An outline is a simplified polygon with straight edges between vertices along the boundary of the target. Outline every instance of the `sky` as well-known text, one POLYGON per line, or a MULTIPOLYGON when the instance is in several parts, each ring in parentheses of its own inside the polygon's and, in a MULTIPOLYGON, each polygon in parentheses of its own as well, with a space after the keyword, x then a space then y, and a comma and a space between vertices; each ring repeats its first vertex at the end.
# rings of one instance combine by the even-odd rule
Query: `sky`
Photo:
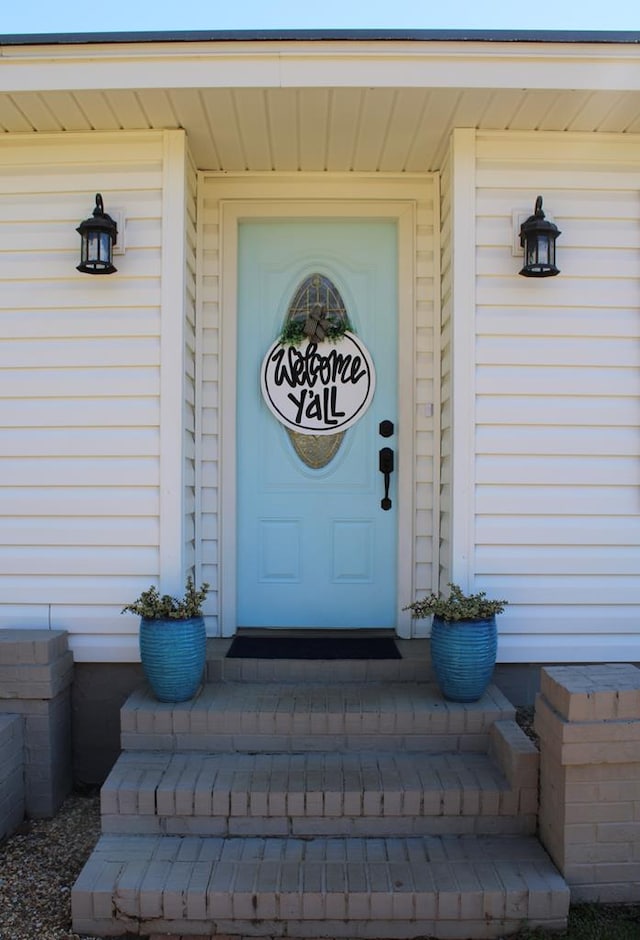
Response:
POLYGON ((3 0, 0 16, 0 35, 20 34, 170 31, 258 29, 477 29, 488 31, 503 29, 598 31, 640 31, 640 0, 554 0, 550 2, 524 3, 520 0, 380 0, 323 0, 319 4, 306 0, 191 0, 111 0, 101 3, 84 0, 3 0))

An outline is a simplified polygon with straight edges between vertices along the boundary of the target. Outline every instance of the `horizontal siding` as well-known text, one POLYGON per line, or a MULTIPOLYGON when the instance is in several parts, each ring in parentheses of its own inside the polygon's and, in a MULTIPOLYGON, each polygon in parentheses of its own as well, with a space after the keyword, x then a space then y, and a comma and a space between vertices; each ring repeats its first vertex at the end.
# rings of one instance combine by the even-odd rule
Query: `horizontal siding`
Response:
POLYGON ((491 485, 485 484, 476 488, 477 515, 488 514, 549 515, 578 516, 584 519, 591 516, 621 516, 630 513, 637 517, 638 505, 637 484, 632 487, 619 487, 612 477, 608 486, 579 486, 568 477, 561 486, 511 483, 507 487, 504 483, 491 485))
MULTIPOLYGON (((476 462, 476 484, 496 485, 523 484, 546 487, 550 485, 575 487, 582 486, 614 486, 620 490, 637 484, 637 452, 635 458, 595 458, 583 456, 572 458, 534 454, 512 457, 503 455, 493 456, 479 455, 476 462)), ((550 451, 553 445, 552 441, 545 443, 545 450, 550 451)), ((534 438, 531 448, 536 446, 534 438)))
POLYGON ((640 439, 640 427, 635 429, 622 426, 603 427, 592 424, 588 427, 566 425, 543 427, 537 425, 517 426, 479 426, 477 434, 478 449, 480 453, 506 455, 531 454, 532 450, 537 456, 579 456, 583 458, 637 456, 640 439))
POLYGON ((551 546, 525 546, 509 544, 505 545, 480 546, 477 551, 476 571, 482 575, 518 575, 525 571, 528 576, 546 575, 555 577, 567 575, 589 577, 594 575, 619 576, 625 592, 617 598, 620 603, 631 595, 637 602, 639 595, 635 585, 626 584, 626 576, 637 574, 638 566, 637 546, 584 546, 579 544, 551 546))
POLYGON ((158 576, 160 527, 160 333, 163 149, 162 133, 122 135, 61 135, 30 139, 6 137, 0 152, 0 422, 3 444, 0 467, 0 625, 69 629, 75 649, 85 636, 120 636, 138 633, 135 618, 120 616, 120 608, 158 576), (105 279, 78 274, 79 238, 75 227, 92 212, 95 192, 102 192, 106 210, 123 209, 126 220, 126 253, 113 258, 119 274, 105 279))
POLYGON ((45 483, 41 478, 38 485, 0 486, 0 516, 21 518, 42 517, 58 520, 76 516, 102 519, 114 515, 125 518, 129 516, 136 518, 159 515, 159 495, 157 486, 149 485, 128 488, 115 486, 111 484, 99 487, 94 484, 80 487, 67 481, 53 491, 44 473, 45 483))
MULTIPOLYGON (((607 632, 619 633, 618 611, 632 604, 635 621, 631 631, 637 633, 637 608, 640 603, 640 589, 637 576, 609 575, 605 573, 585 575, 576 575, 559 568, 555 575, 538 575, 524 571, 519 574, 505 574, 485 575, 482 579, 482 587, 493 595, 508 596, 509 601, 516 609, 507 608, 506 614, 502 615, 499 626, 501 632, 508 631, 519 605, 530 606, 536 613, 539 632, 563 633, 562 617, 557 617, 553 630, 546 622, 549 614, 548 606, 563 607, 564 614, 577 622, 581 612, 595 605, 603 605, 603 585, 606 584, 609 599, 607 621, 607 632)), ((596 624, 589 618, 584 619, 585 642, 588 643, 588 634, 596 624)), ((588 658, 588 646, 583 650, 576 650, 576 658, 588 658)), ((616 650, 611 648, 612 662, 616 657, 616 650)))
POLYGON ((69 516, 65 514, 65 526, 60 526, 55 516, 45 517, 40 514, 34 517, 4 517, 0 532, 0 550, 12 548, 31 547, 35 544, 42 546, 53 544, 57 546, 110 547, 121 548, 125 537, 127 546, 157 547, 159 536, 159 521, 156 514, 145 517, 142 512, 138 517, 118 516, 101 517, 69 516))
MULTIPOLYGON (((96 337, 102 339, 105 332, 105 322, 100 318, 88 318, 85 311, 66 311, 55 308, 51 311, 29 308, 24 305, 28 298, 21 295, 22 308, 13 310, 7 307, 6 302, 2 314, 3 340, 25 340, 24 317, 28 314, 31 331, 31 336, 44 340, 77 339, 79 323, 82 325, 82 333, 85 340, 96 337)), ((111 331, 116 331, 119 338, 128 342, 133 338, 157 337, 158 326, 157 313, 153 308, 128 307, 109 307, 109 323, 111 331)))
MULTIPOLYGON (((526 645, 533 636, 574 636, 574 659, 592 655, 589 636, 603 633, 637 636, 640 617, 640 266, 640 142, 632 139, 589 140, 565 136, 480 134, 477 140, 477 258, 475 490, 474 568, 479 585, 511 600, 500 622, 501 633, 526 645), (562 231, 557 243, 559 277, 540 281, 514 277, 522 260, 512 255, 512 212, 531 210, 538 193, 544 195, 544 207, 562 231), (575 636, 583 636, 583 645, 575 646, 575 636)), ((538 658, 543 657, 544 639, 538 643, 538 658)), ((615 642, 607 655, 617 659, 615 642)))
POLYGON ((594 515, 588 525, 583 515, 569 516, 534 515, 520 515, 510 514, 503 516, 483 516, 478 519, 476 527, 477 545, 481 548, 485 546, 540 546, 551 549, 555 546, 586 546, 604 550, 611 546, 615 547, 628 546, 637 549, 638 537, 638 522, 633 516, 625 515, 622 518, 594 515))
MULTIPOLYGON (((627 398, 636 398, 637 377, 632 369, 620 369, 613 365, 607 368, 595 368, 591 362, 581 367, 574 364, 568 369, 559 364, 554 367, 541 364, 523 364, 515 366, 487 366, 478 370, 476 384, 479 393, 491 395, 503 394, 521 397, 528 396, 544 398, 548 401, 568 396, 627 398)), ((549 347, 554 344, 550 338, 549 347)))
MULTIPOLYGON (((28 603, 33 597, 33 579, 52 575, 64 578, 71 572, 85 580, 91 577, 133 575, 145 577, 157 564, 157 547, 143 547, 139 545, 100 546, 90 545, 59 546, 54 543, 54 551, 49 550, 51 536, 34 552, 34 546, 13 546, 9 548, 0 548, 0 564, 3 574, 12 578, 12 593, 16 600, 28 603)), ((76 588, 81 588, 80 580, 76 580, 76 588)), ((80 595, 79 600, 87 600, 80 595)))
MULTIPOLYGON (((129 601, 139 593, 140 573, 136 572, 130 575, 121 570, 96 574, 92 570, 82 577, 75 567, 72 574, 29 572, 19 576, 12 575, 12 596, 3 602, 3 614, 19 604, 28 614, 32 608, 42 609, 44 605, 49 611, 49 626, 53 629, 68 629, 62 617, 62 608, 75 608, 79 605, 91 610, 91 615, 82 629, 81 633, 110 632, 104 621, 106 616, 113 620, 113 611, 123 608, 119 600, 114 606, 114 599, 120 596, 124 590, 127 594, 125 601, 129 601), (34 591, 34 579, 37 575, 38 582, 37 591, 34 591)), ((123 622, 127 625, 125 632, 138 636, 138 623, 136 618, 122 617, 123 622)), ((41 622, 40 627, 48 626, 41 622)))
POLYGON ((132 487, 148 485, 155 486, 159 484, 159 475, 157 459, 132 456, 119 459, 109 459, 97 457, 82 457, 76 460, 72 457, 18 458, 4 456, 0 458, 3 480, 7 486, 37 486, 45 480, 48 487, 71 485, 76 486, 91 486, 132 487))
MULTIPOLYGON (((22 339, 6 340, 0 348, 0 369, 31 369, 36 370, 52 368, 57 370, 72 369, 79 365, 84 370, 119 368, 131 366, 137 369, 159 366, 159 338, 137 338, 127 337, 125 341, 121 337, 108 335, 109 328, 106 323, 104 327, 105 337, 88 338, 80 336, 70 338, 38 340, 29 336, 22 339)), ((82 331, 82 320, 78 319, 78 331, 82 331)), ((24 320, 25 330, 29 324, 27 315, 24 320)))
POLYGON ((159 450, 159 437, 155 429, 138 427, 125 428, 111 427, 65 427, 62 434, 59 428, 42 426, 35 433, 33 427, 21 428, 7 428, 3 433, 3 446, 5 453, 21 458, 26 457, 41 457, 70 458, 85 457, 89 459, 103 458, 128 457, 132 452, 145 457, 157 457, 159 450))
MULTIPOLYGON (((613 652, 612 642, 607 643, 607 637, 614 635, 627 637, 632 640, 637 633, 637 615, 636 604, 618 605, 613 621, 610 606, 597 597, 587 604, 580 606, 563 603, 563 598, 558 594, 562 586, 551 584, 545 596, 545 617, 540 617, 539 607, 522 602, 516 606, 512 605, 500 616, 499 635, 514 640, 520 635, 538 636, 549 640, 561 640, 565 634, 574 647, 580 635, 587 634, 590 642, 592 634, 599 634, 609 647, 609 653, 613 652)), ((518 583, 514 581, 508 585, 514 591, 514 597, 518 600, 518 583)))

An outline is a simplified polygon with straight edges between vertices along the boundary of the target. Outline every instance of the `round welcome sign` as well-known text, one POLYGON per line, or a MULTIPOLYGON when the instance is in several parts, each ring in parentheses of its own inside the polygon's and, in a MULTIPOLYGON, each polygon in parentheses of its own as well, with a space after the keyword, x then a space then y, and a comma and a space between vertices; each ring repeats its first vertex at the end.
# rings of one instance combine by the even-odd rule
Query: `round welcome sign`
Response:
POLYGON ((303 434, 334 434, 347 429, 360 419, 370 404, 375 390, 375 371, 372 359, 363 343, 352 333, 347 331, 336 342, 304 340, 299 346, 275 342, 264 357, 261 369, 261 388, 265 402, 276 418, 288 428, 303 434))

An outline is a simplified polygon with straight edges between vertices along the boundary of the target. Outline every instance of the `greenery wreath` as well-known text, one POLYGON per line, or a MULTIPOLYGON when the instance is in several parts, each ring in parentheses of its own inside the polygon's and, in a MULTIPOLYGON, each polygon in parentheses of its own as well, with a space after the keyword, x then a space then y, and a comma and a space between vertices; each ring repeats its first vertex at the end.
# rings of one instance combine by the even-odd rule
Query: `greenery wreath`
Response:
POLYGON ((286 322, 279 336, 279 341, 282 345, 291 346, 297 346, 306 339, 316 342, 327 340, 331 342, 337 342, 348 332, 354 332, 347 318, 329 319, 316 315, 313 311, 305 320, 297 319, 291 319, 286 322))

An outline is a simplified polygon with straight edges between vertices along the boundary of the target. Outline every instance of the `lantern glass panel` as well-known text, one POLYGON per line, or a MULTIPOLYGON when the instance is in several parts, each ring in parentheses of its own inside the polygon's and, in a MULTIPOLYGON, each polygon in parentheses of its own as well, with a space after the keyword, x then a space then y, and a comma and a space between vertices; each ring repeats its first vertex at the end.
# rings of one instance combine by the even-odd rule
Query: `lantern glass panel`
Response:
POLYGON ((549 240, 548 236, 544 234, 540 234, 538 237, 538 264, 548 264, 549 260, 549 240))
POLYGON ((102 236, 98 233, 94 232, 90 232, 87 238, 87 253, 89 262, 95 262, 99 260, 101 256, 101 246, 102 236))

